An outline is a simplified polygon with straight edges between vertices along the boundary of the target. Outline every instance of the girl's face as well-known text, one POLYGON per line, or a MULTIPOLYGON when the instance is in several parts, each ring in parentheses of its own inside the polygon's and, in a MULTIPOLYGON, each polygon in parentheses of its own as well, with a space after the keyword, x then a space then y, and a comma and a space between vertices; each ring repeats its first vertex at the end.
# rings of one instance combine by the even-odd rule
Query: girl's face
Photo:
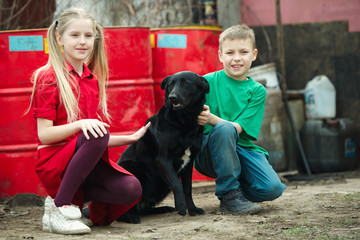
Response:
POLYGON ((254 49, 253 44, 250 38, 243 39, 225 40, 222 44, 222 51, 219 51, 219 56, 220 62, 222 62, 224 67, 225 73, 232 78, 238 80, 246 80, 246 76, 247 72, 250 68, 252 63, 256 58, 257 54, 257 49, 254 49))
POLYGON ((65 57, 70 64, 74 66, 78 66, 83 64, 92 51, 93 49, 95 38, 95 34, 93 28, 92 22, 89 20, 81 19, 77 19, 71 22, 70 22, 64 32, 60 37, 58 34, 58 42, 63 48, 65 57))

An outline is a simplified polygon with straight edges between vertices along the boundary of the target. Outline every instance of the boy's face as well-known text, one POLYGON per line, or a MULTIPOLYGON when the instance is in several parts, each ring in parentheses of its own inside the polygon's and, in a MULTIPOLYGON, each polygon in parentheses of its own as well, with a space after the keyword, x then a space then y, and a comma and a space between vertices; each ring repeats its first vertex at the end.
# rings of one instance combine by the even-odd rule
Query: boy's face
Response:
POLYGON ((252 63, 256 58, 258 50, 253 48, 253 43, 250 38, 243 39, 225 40, 222 44, 222 51, 219 50, 219 56, 220 62, 222 62, 224 67, 225 73, 232 78, 238 80, 246 80, 246 73, 250 68, 252 63))

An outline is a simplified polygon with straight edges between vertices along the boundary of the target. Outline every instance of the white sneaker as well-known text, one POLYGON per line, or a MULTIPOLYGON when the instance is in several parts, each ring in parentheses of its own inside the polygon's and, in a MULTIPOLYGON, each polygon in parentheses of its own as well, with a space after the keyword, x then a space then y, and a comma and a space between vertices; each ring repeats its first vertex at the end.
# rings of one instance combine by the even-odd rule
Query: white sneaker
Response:
POLYGON ((71 220, 80 219, 82 215, 80 210, 78 206, 72 205, 65 205, 63 206, 58 208, 62 215, 63 215, 68 219, 73 219, 71 220))
POLYGON ((79 220, 81 218, 75 219, 70 219, 61 212, 64 212, 71 217, 77 217, 76 210, 64 211, 59 210, 64 207, 59 208, 55 206, 54 202, 49 196, 45 201, 45 212, 42 219, 43 226, 43 230, 49 232, 59 233, 64 234, 81 234, 90 233, 91 229, 79 220))
POLYGON ((49 196, 47 196, 46 200, 45 198, 44 208, 45 208, 43 217, 42 218, 42 227, 43 231, 47 231, 48 232, 50 231, 49 226, 50 226, 49 219, 49 215, 50 209, 53 203, 53 199, 49 196))
POLYGON ((93 226, 93 222, 89 219, 85 217, 81 217, 80 220, 80 221, 86 225, 86 226, 91 227, 93 226))

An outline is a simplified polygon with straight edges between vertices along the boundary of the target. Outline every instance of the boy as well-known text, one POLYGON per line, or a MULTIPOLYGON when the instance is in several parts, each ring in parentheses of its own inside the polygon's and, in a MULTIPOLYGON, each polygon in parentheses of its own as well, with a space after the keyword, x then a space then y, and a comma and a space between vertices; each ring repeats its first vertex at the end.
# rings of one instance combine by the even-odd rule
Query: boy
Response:
POLYGON ((205 124, 204 137, 201 151, 195 162, 196 169, 204 175, 215 178, 216 187, 215 194, 220 201, 220 211, 235 214, 248 214, 257 212, 262 208, 253 202, 269 201, 278 198, 286 188, 282 183, 268 161, 268 152, 252 143, 257 139, 260 129, 264 112, 266 96, 266 90, 262 85, 246 75, 257 55, 258 51, 255 45, 255 38, 253 30, 243 24, 230 27, 221 33, 219 40, 219 58, 225 69, 204 75, 210 85, 210 91, 207 95, 204 110, 199 116, 199 124, 205 124))

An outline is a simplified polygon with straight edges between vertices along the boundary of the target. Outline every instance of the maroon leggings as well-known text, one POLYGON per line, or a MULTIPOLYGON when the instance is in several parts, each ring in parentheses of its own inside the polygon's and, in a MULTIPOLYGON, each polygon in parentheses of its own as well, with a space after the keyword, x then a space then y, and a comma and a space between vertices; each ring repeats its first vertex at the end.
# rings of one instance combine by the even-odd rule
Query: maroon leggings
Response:
POLYGON ((109 139, 109 133, 102 137, 95 138, 90 134, 90 140, 86 139, 83 133, 81 133, 78 138, 76 146, 75 153, 69 163, 62 180, 56 196, 54 200, 57 207, 65 205, 70 205, 74 196, 80 187, 82 188, 85 201, 98 201, 115 204, 129 205, 138 200, 142 192, 142 189, 140 183, 137 178, 117 171, 104 161, 100 159, 107 147, 109 139))

